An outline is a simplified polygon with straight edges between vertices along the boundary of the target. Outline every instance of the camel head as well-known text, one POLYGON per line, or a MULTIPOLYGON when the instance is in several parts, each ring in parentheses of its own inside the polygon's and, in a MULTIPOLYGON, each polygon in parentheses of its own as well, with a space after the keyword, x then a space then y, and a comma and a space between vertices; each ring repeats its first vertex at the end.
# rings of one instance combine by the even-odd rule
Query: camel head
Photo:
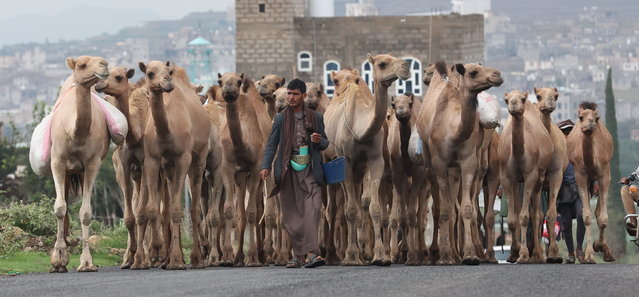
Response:
POLYGON ((400 121, 406 121, 410 119, 411 115, 412 106, 415 99, 414 94, 410 93, 406 93, 397 97, 393 96, 391 98, 391 103, 392 107, 395 111, 396 118, 400 121))
POLYGON ((109 75, 107 79, 99 81, 95 86, 95 91, 103 93, 116 97, 125 96, 129 90, 129 79, 133 77, 135 70, 124 67, 116 67, 111 70, 109 75))
POLYGON ((459 74, 463 81, 464 88, 466 88, 469 92, 477 94, 490 88, 500 86, 503 82, 500 71, 478 64, 470 63, 468 64, 458 64, 454 65, 455 73, 459 74))
POLYGON ((335 90, 334 97, 339 96, 343 92, 352 84, 358 85, 360 84, 365 84, 365 82, 360 78, 359 73, 356 69, 343 69, 336 72, 332 70, 330 76, 335 86, 335 90))
POLYGON ((423 78, 423 83, 428 87, 434 74, 436 69, 435 68, 435 64, 430 64, 424 69, 423 78))
POLYGON ((558 98, 558 93, 557 88, 533 88, 538 101, 538 107, 542 113, 550 113, 556 109, 557 104, 556 102, 558 98))
POLYGON ((396 58, 390 54, 381 54, 373 56, 369 52, 368 56, 368 60, 373 67, 373 79, 388 87, 396 80, 400 78, 404 80, 410 78, 410 72, 408 62, 400 58, 396 58))
POLYGON ((597 109, 597 104, 590 102, 582 102, 579 106, 578 111, 578 115, 581 129, 584 134, 590 134, 595 131, 598 124, 599 119, 599 115, 597 109))
POLYGON ((66 60, 67 66, 73 71, 73 75, 76 83, 85 87, 90 87, 97 83, 99 80, 103 80, 107 78, 109 74, 108 63, 105 59, 101 57, 82 56, 77 58, 68 57, 66 60))
POLYGON ((174 89, 174 85, 172 79, 174 68, 174 64, 169 61, 165 62, 157 61, 150 61, 146 66, 143 62, 139 62, 139 67, 142 72, 145 73, 145 76, 147 83, 148 88, 150 91, 155 93, 170 92, 174 89))
POLYGON ((207 95, 205 93, 204 95, 200 94, 202 91, 204 87, 203 85, 199 84, 193 84, 192 82, 191 86, 193 87, 194 91, 198 96, 202 104, 204 104, 205 103, 207 99, 207 95))
POLYGON ((234 102, 239 97, 244 79, 244 73, 239 74, 228 72, 223 75, 218 72, 218 79, 219 77, 218 83, 222 90, 222 96, 225 102, 234 102))
POLYGON ((508 112, 514 117, 522 117, 525 109, 525 104, 528 96, 528 92, 524 92, 517 90, 513 90, 515 91, 508 92, 504 95, 506 106, 507 104, 508 112))
POLYGON ((306 84, 307 88, 307 96, 304 100, 305 105, 311 109, 316 110, 322 98, 322 96, 325 96, 324 91, 324 87, 322 83, 318 84, 314 83, 308 83, 306 84))
POLYGON ((285 82, 286 82, 285 78, 281 77, 277 75, 269 74, 271 75, 264 76, 260 81, 256 83, 260 96, 266 100, 273 100, 273 93, 281 87, 285 87, 285 82))
POLYGON ((275 104, 276 111, 279 113, 280 112, 286 108, 288 104, 287 101, 287 97, 288 97, 286 88, 280 88, 274 92, 275 104))

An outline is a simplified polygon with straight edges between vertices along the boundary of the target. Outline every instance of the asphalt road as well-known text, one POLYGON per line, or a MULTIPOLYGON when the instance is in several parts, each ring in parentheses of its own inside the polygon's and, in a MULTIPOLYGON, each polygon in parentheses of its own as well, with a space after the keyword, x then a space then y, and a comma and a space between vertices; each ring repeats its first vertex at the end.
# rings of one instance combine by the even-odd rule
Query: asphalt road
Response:
POLYGON ((402 265, 387 267, 323 267, 315 269, 286 269, 282 267, 246 268, 208 268, 204 270, 170 271, 155 269, 144 271, 121 270, 116 267, 101 267, 98 273, 78 273, 74 271, 64 274, 32 274, 9 277, 0 277, 0 296, 20 297, 25 296, 151 296, 155 297, 168 296, 334 296, 542 296, 639 296, 639 265, 611 264, 583 265, 524 265, 501 265, 459 266, 444 267, 436 266, 406 267, 402 265))

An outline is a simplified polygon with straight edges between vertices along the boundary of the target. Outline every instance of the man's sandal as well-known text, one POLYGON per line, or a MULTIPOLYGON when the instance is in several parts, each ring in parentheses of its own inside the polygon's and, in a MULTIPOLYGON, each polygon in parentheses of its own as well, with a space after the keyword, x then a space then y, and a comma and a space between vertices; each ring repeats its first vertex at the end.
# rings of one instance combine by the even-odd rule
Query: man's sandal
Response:
POLYGON ((294 257, 287 263, 286 268, 299 268, 303 265, 302 264, 299 258, 295 257, 294 257))
POLYGON ((311 254, 310 260, 303 266, 306 268, 314 268, 318 267, 323 266, 326 264, 326 260, 321 257, 320 256, 315 254, 311 254))

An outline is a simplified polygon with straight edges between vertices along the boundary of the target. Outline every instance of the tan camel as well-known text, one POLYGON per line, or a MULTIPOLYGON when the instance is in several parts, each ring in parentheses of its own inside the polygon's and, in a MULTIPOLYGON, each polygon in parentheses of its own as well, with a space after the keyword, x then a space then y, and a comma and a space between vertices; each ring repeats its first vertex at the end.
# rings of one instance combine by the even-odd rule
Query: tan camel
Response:
POLYGON ((500 86, 503 80, 499 71, 476 64, 458 64, 454 66, 455 75, 449 75, 445 63, 439 62, 428 89, 417 122, 417 128, 424 145, 426 166, 432 169, 431 184, 437 183, 432 189, 438 191, 440 195, 435 195, 439 201, 439 212, 438 223, 440 227, 439 242, 439 264, 453 265, 456 252, 451 229, 456 220, 455 213, 458 187, 452 184, 449 168, 459 166, 461 189, 461 207, 459 211, 463 221, 463 237, 464 241, 462 263, 472 265, 480 264, 472 238, 472 231, 477 211, 471 199, 471 187, 478 164, 477 151, 483 140, 483 130, 480 126, 477 114, 477 94, 494 86, 500 86))
POLYGON ((610 162, 614 148, 611 136, 606 127, 600 120, 596 104, 589 102, 584 102, 579 105, 578 113, 579 119, 567 139, 568 157, 575 169, 575 175, 581 198, 583 202, 583 218, 586 229, 586 240, 585 261, 581 263, 595 264, 594 252, 603 251, 604 255, 603 259, 607 262, 615 261, 615 257, 605 240, 604 232, 608 222, 607 206, 608 190, 610 183, 610 162), (591 245, 592 239, 591 234, 592 212, 590 208, 590 195, 589 186, 596 180, 599 184, 599 196, 595 213, 600 237, 591 245))
POLYGON ((397 234, 397 230, 401 221, 407 219, 407 229, 403 229, 404 241, 407 245, 408 251, 406 265, 421 265, 424 259, 420 249, 419 233, 420 227, 419 220, 425 219, 417 216, 419 211, 427 207, 425 197, 421 195, 424 187, 428 187, 423 171, 422 164, 414 163, 409 153, 409 142, 412 130, 417 120, 417 114, 421 108, 421 103, 412 93, 390 98, 394 112, 389 125, 388 148, 390 152, 390 162, 392 175, 393 193, 392 208, 390 212, 391 259, 399 259, 399 252, 397 234))
POLYGON ((553 157, 551 162, 546 170, 546 175, 544 181, 544 187, 549 189, 549 205, 546 217, 547 229, 549 232, 550 243, 546 263, 562 263, 563 259, 559 254, 554 228, 555 223, 557 219, 557 198, 563 179, 563 174, 568 165, 568 160, 566 138, 558 127, 552 123, 550 114, 554 111, 557 105, 556 102, 559 96, 556 88, 533 88, 538 101, 537 105, 541 113, 541 118, 547 132, 550 134, 554 148, 553 157))
POLYGON ((374 255, 371 264, 378 265, 390 265, 390 260, 385 253, 382 238, 382 211, 378 192, 384 168, 383 152, 384 135, 381 130, 382 126, 385 122, 388 104, 388 97, 387 90, 398 77, 404 79, 408 78, 410 74, 407 63, 402 59, 394 57, 390 54, 373 56, 369 54, 367 59, 373 67, 373 76, 376 92, 374 97, 357 71, 345 70, 330 73, 336 87, 336 97, 331 102, 325 114, 326 132, 328 139, 335 143, 332 150, 330 146, 324 154, 329 158, 336 156, 345 156, 346 160, 345 180, 342 184, 346 195, 346 216, 348 228, 348 244, 345 257, 342 262, 343 265, 362 265, 359 248, 357 244, 357 227, 359 203, 364 175, 368 173, 371 199, 370 214, 372 218, 375 238, 374 255))
POLYGON ((539 109, 527 100, 528 92, 512 91, 505 94, 505 99, 510 115, 503 130, 498 150, 500 162, 500 179, 504 189, 504 193, 508 200, 508 225, 513 235, 511 250, 511 255, 508 261, 512 261, 516 259, 517 263, 543 263, 546 259, 540 244, 541 227, 540 193, 546 171, 552 161, 554 149, 551 136, 544 127, 539 109), (533 239, 532 257, 530 256, 526 236, 530 217, 532 217, 533 239), (519 200, 519 185, 522 181, 524 185, 523 205, 519 200))
POLYGON ((274 92, 275 104, 276 112, 281 112, 287 105, 287 89, 285 88, 280 88, 274 92))
MULTIPOLYGON (((147 64, 139 63, 140 70, 145 73, 146 81, 145 87, 149 90, 150 115, 147 120, 144 133, 144 151, 143 178, 145 182, 142 188, 136 214, 138 246, 142 246, 142 241, 145 236, 147 221, 150 225, 151 237, 155 240, 158 236, 159 188, 162 184, 161 178, 166 180, 168 187, 168 195, 165 207, 170 214, 169 221, 164 223, 169 226, 168 234, 170 242, 167 260, 163 266, 167 269, 185 269, 180 240, 180 229, 182 217, 181 196, 187 175, 190 183, 191 211, 193 248, 190 256, 192 268, 203 268, 200 240, 200 222, 201 218, 200 197, 202 178, 209 148, 210 122, 202 107, 201 102, 190 83, 185 71, 170 62, 151 61, 147 64)), ((131 269, 147 269, 149 264, 144 262, 144 249, 138 249, 131 269)))
POLYGON ((330 100, 326 94, 324 90, 324 85, 321 83, 318 84, 314 83, 306 83, 307 89, 307 96, 304 101, 306 106, 318 112, 323 115, 330 102, 330 100))
POLYGON ((257 85, 258 90, 261 97, 267 105, 268 117, 272 119, 278 111, 276 110, 274 92, 281 88, 285 88, 285 78, 277 75, 269 74, 270 75, 263 76, 257 85))
POLYGON ((69 259, 66 241, 66 236, 68 232, 68 215, 67 202, 71 194, 82 194, 82 203, 79 214, 82 231, 82 251, 78 272, 97 271, 97 267, 94 265, 89 247, 89 228, 92 216, 91 203, 91 198, 94 182, 99 170, 101 162, 108 150, 110 138, 105 120, 105 116, 98 105, 93 103, 91 88, 100 80, 107 78, 109 74, 107 61, 100 57, 81 56, 77 58, 66 58, 66 64, 74 72, 64 83, 61 90, 57 108, 51 120, 51 171, 55 184, 56 198, 54 206, 54 213, 57 219, 57 235, 55 244, 51 252, 51 265, 50 272, 67 272, 67 266, 69 259))
POLYGON ((498 263, 496 259, 493 247, 495 243, 494 230, 495 215, 493 210, 496 195, 500 184, 499 163, 498 149, 500 138, 499 134, 494 129, 490 132, 488 132, 491 137, 487 152, 483 157, 485 157, 487 162, 486 171, 482 183, 484 198, 484 215, 482 221, 485 233, 486 241, 484 257, 484 261, 493 264, 498 263))
POLYGON ((247 78, 242 74, 228 73, 218 75, 223 97, 226 102, 226 125, 222 127, 220 134, 224 158, 221 165, 221 172, 228 199, 226 200, 223 211, 226 222, 222 260, 223 265, 235 265, 258 266, 263 265, 257 256, 257 225, 259 218, 257 214, 257 203, 262 203, 261 195, 259 172, 266 142, 271 128, 271 122, 255 87, 251 80, 247 78), (233 248, 231 244, 231 235, 229 226, 233 226, 234 214, 234 209, 236 209, 238 221, 237 226, 238 249, 233 259, 233 248), (245 260, 243 251, 244 231, 247 221, 249 226, 249 251, 245 260), (248 204, 245 211, 244 200, 245 194, 248 195, 248 204))

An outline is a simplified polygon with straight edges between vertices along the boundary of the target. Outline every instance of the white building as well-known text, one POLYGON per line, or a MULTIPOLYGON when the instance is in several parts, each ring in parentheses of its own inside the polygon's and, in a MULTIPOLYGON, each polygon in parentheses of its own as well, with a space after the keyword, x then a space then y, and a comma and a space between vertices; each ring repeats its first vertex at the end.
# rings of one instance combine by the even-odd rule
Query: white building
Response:
POLYGON ((464 15, 469 14, 485 14, 491 10, 491 0, 452 0, 452 12, 457 13, 464 15))
MULTIPOLYGON (((359 16, 375 16, 379 15, 379 9, 374 5, 373 0, 359 0, 359 3, 346 3, 346 16, 354 17, 359 16)), ((331 1, 326 1, 329 2, 331 1)))

